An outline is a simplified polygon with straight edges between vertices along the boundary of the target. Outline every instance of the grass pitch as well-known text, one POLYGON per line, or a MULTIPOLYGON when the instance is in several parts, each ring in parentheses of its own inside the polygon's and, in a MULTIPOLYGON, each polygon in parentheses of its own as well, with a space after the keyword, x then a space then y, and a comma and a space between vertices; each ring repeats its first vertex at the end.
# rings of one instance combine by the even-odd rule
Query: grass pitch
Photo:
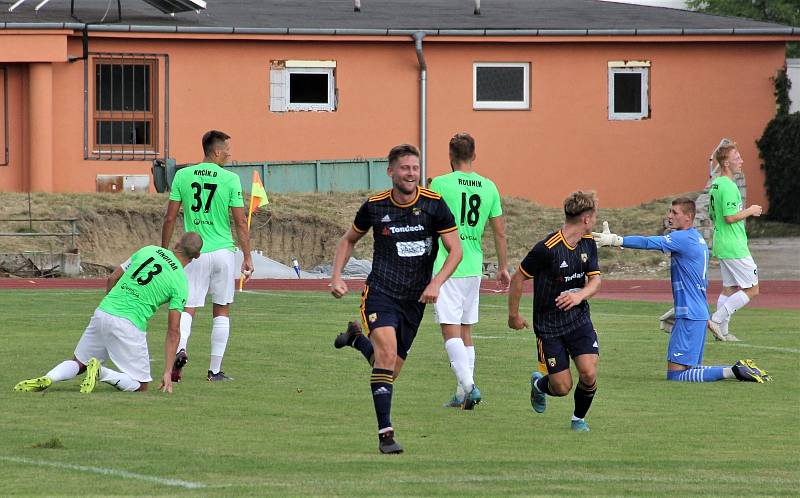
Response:
MULTIPOLYGON (((534 364, 533 332, 508 330, 504 296, 482 296, 481 322, 475 330, 477 354, 476 379, 485 399, 472 413, 440 407, 451 395, 455 384, 430 307, 395 391, 392 420, 406 453, 399 456, 379 456, 367 364, 354 349, 334 350, 332 339, 356 313, 358 300, 354 292, 340 302, 322 293, 246 293, 237 295, 224 369, 236 381, 212 384, 205 380, 209 350, 210 308, 199 311, 189 349, 190 359, 175 393, 121 393, 102 383, 89 395, 78 394, 79 379, 57 384, 42 393, 13 393, 12 386, 21 379, 42 375, 71 353, 101 295, 99 291, 2 291, 3 369, 0 381, 0 462, 3 495, 149 495, 192 496, 527 495, 795 495, 800 487, 799 418, 800 312, 748 309, 738 312, 731 330, 745 342, 737 344, 706 342, 705 363, 726 365, 748 356, 772 374, 776 381, 762 385, 729 381, 701 384, 669 383, 664 380, 666 335, 657 330, 657 319, 667 304, 594 300, 591 313, 600 337, 601 353, 597 397, 587 418, 592 432, 579 435, 568 430, 573 398, 549 398, 546 414, 534 414, 529 403, 529 376, 534 364)), ((150 322, 150 348, 155 379, 163 367, 164 310, 150 322)), ((523 311, 530 315, 530 297, 525 297, 523 311)))

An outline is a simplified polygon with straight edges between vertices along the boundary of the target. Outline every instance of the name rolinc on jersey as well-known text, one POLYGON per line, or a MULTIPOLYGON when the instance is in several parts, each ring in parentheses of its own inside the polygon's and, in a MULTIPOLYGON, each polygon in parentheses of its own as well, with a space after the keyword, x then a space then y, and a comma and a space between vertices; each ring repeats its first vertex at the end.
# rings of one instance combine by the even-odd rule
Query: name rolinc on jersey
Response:
POLYGON ((458 184, 463 186, 467 186, 482 187, 481 181, 479 180, 471 180, 459 178, 458 180, 458 184))
POLYGON ((422 225, 418 224, 419 225, 409 226, 408 225, 400 227, 388 227, 389 231, 393 234, 397 233, 401 233, 416 232, 426 230, 422 225))
POLYGON ((159 248, 156 252, 170 267, 173 270, 177 270, 178 267, 176 263, 167 255, 160 249, 159 248))
POLYGON ((196 219, 192 221, 194 225, 201 225, 201 224, 205 225, 209 225, 213 226, 214 224, 214 222, 210 220, 204 220, 196 219))
POLYGON ((205 169, 197 169, 193 171, 193 175, 200 176, 212 177, 217 177, 218 173, 215 171, 213 171, 205 169))

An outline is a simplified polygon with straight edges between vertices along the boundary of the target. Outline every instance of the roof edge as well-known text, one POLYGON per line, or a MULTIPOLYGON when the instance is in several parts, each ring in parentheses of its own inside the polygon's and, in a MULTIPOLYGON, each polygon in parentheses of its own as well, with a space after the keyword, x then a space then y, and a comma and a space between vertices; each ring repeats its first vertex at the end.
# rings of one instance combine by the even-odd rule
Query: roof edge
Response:
POLYGON ((800 35, 800 27, 750 28, 686 28, 602 29, 404 29, 314 28, 278 28, 173 26, 81 23, 72 22, 56 23, 0 22, 0 30, 48 30, 61 29, 103 32, 159 33, 226 34, 308 35, 331 36, 402 36, 422 32, 429 36, 540 36, 544 37, 553 36, 693 36, 703 35, 714 36, 729 36, 800 35))

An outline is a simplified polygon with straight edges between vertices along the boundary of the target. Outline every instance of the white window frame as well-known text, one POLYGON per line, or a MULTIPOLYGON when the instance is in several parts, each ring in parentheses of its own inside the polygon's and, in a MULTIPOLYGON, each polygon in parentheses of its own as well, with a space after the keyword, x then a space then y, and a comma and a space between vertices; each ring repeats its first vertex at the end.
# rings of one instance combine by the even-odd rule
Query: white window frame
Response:
POLYGON ((473 109, 480 110, 530 110, 531 79, 530 77, 531 71, 531 66, 530 62, 473 62, 473 109), (477 70, 481 67, 522 67, 524 70, 524 89, 522 101, 477 101, 477 70))
POLYGON ((336 61, 314 61, 290 60, 288 61, 273 61, 270 72, 270 110, 274 112, 299 111, 335 111, 337 107, 335 77, 336 61), (328 80, 327 103, 291 103, 291 94, 290 79, 292 74, 321 74, 326 75, 328 80))
POLYGON ((608 63, 608 120, 641 120, 650 116, 649 101, 649 79, 650 61, 612 61, 608 63), (641 111, 637 113, 614 112, 614 76, 617 74, 637 74, 641 75, 641 111))

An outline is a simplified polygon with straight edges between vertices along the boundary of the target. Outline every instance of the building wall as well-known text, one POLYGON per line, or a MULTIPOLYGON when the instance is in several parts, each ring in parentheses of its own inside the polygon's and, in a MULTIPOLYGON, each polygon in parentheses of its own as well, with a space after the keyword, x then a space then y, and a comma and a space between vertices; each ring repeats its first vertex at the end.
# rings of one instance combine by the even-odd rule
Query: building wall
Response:
MULTIPOLYGON (((706 180, 708 155, 723 135, 736 139, 744 156, 750 202, 767 205, 755 142, 775 110, 771 77, 783 63, 783 43, 632 43, 610 42, 547 43, 540 41, 513 43, 448 41, 431 37, 423 43, 428 70, 428 157, 429 177, 448 172, 447 142, 456 131, 468 131, 477 138, 478 171, 494 179, 504 195, 524 197, 546 205, 559 205, 567 192, 579 188, 597 190, 605 207, 634 205, 657 197, 702 189, 706 180), (531 62, 531 109, 526 111, 477 111, 472 109, 472 63, 476 61, 531 62), (640 121, 609 121, 607 117, 607 60, 641 59, 650 61, 650 118, 640 121)), ((403 142, 419 143, 419 78, 417 58, 410 38, 401 41, 337 42, 178 39, 127 39, 119 36, 91 37, 91 51, 159 53, 169 54, 169 155, 181 163, 201 160, 200 136, 211 127, 232 134, 233 160, 244 162, 385 156, 391 146, 403 142), (298 112, 276 113, 269 112, 269 60, 335 59, 339 104, 336 112, 298 112)), ((149 174, 150 161, 83 160, 83 63, 53 62, 53 192, 94 191, 97 174, 149 174)), ((0 167, 0 190, 26 191, 31 181, 27 159, 35 145, 25 140, 27 114, 26 89, 29 70, 25 64, 11 64, 9 73, 10 165, 0 167)), ((69 54, 81 55, 80 37, 69 38, 69 54)))

